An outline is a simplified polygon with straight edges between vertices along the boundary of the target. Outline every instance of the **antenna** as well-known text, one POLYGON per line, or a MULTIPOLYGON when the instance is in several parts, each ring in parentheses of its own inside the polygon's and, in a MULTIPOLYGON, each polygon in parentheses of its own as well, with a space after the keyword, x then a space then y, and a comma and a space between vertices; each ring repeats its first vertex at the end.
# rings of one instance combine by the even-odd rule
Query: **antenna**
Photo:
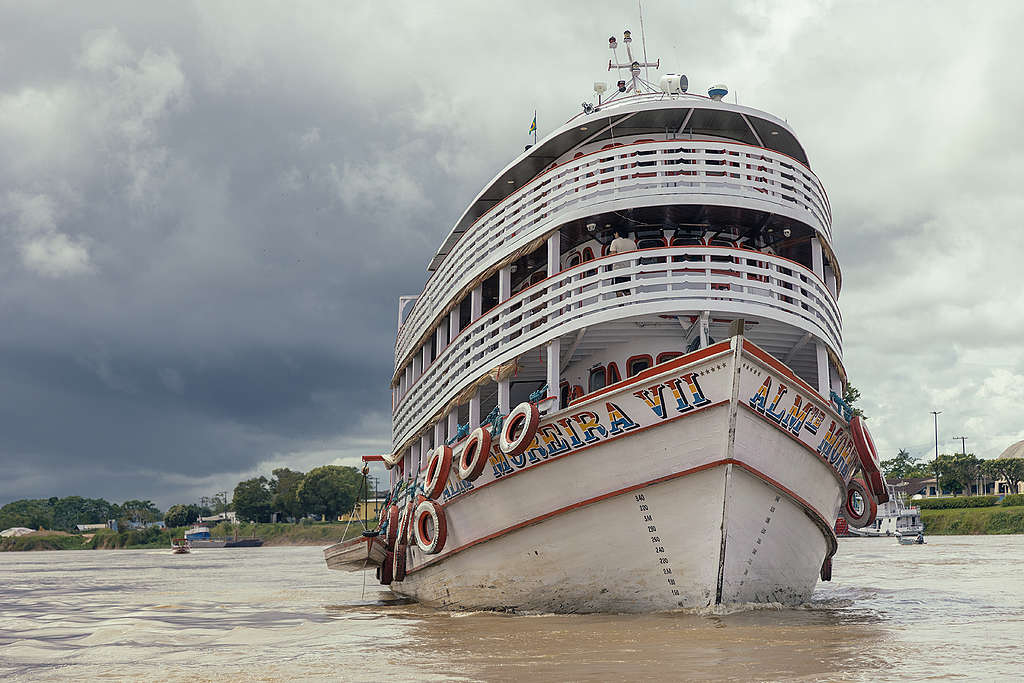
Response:
MULTIPOLYGON (((619 69, 629 69, 632 80, 633 91, 639 94, 639 86, 638 81, 641 67, 653 67, 658 68, 660 65, 660 59, 654 63, 650 63, 646 61, 646 56, 644 63, 634 60, 631 50, 631 44, 632 40, 630 30, 625 30, 623 34, 623 43, 625 44, 627 60, 627 63, 617 63, 609 62, 609 71, 614 68, 619 69)), ((617 43, 613 35, 609 40, 609 45, 614 54, 617 43)), ((625 82, 619 79, 619 92, 625 92, 625 82)))
POLYGON ((647 60, 646 45, 644 27, 642 5, 641 0, 638 0, 638 4, 640 20, 643 55, 645 66, 645 79, 650 83, 649 67, 647 60))

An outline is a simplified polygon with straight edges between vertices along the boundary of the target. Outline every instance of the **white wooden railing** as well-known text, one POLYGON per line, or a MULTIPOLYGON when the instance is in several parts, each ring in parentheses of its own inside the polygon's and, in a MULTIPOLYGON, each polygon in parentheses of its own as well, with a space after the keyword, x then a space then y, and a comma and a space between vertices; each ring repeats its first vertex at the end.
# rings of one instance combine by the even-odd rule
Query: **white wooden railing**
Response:
POLYGON ((809 269, 785 258, 739 248, 686 246, 647 249, 601 258, 569 268, 514 295, 477 318, 452 341, 397 400, 393 416, 393 445, 401 446, 427 426, 428 419, 456 396, 467 382, 474 381, 493 368, 556 337, 587 326, 638 315, 691 313, 705 310, 772 319, 810 333, 823 340, 841 358, 842 320, 838 305, 823 282, 809 269), (629 283, 614 283, 615 278, 630 276, 629 283), (628 289, 626 297, 616 294, 628 289))
POLYGON ((719 141, 675 139, 665 141, 634 143, 606 150, 592 152, 545 171, 481 216, 465 233, 434 272, 396 336, 396 367, 403 367, 452 302, 479 274, 562 223, 603 211, 634 206, 680 203, 739 203, 762 210, 789 215, 812 226, 826 240, 831 243, 831 212, 825 192, 817 176, 795 159, 762 147, 719 141))

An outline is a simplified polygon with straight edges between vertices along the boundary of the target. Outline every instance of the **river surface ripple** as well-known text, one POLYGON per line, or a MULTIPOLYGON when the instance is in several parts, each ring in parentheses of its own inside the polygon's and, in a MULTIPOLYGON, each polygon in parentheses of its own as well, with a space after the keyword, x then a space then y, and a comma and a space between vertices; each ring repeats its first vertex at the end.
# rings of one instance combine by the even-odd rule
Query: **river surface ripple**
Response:
POLYGON ((758 608, 645 615, 523 615, 440 612, 414 605, 376 605, 379 589, 368 572, 363 594, 363 575, 327 571, 318 548, 208 549, 177 557, 164 550, 0 553, 0 676, 20 680, 393 680, 717 680, 866 681, 889 680, 1023 680, 1024 670, 1024 536, 931 537, 927 546, 899 547, 894 539, 842 539, 831 582, 820 584, 811 602, 797 609, 758 608))

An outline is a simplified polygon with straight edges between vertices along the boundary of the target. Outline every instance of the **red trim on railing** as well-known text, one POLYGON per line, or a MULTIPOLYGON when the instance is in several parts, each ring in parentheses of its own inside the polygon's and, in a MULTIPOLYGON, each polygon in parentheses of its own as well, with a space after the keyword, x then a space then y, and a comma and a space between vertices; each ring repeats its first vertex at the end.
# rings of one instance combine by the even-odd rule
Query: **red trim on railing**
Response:
MULTIPOLYGON (((532 178, 524 185, 500 200, 478 217, 463 230, 453 244, 452 249, 479 222, 485 218, 505 202, 519 193, 534 188, 530 187, 535 181, 556 170, 581 158, 606 151, 602 149, 576 156, 557 165, 553 165, 532 178)), ((782 152, 765 147, 736 141, 724 142, 720 140, 713 140, 700 138, 684 139, 660 140, 657 144, 676 143, 690 143, 694 142, 730 144, 762 150, 780 155, 791 159, 805 168, 808 173, 818 182, 822 195, 825 200, 828 216, 831 220, 831 209, 826 190, 822 182, 810 168, 801 161, 782 152)), ((438 268, 431 272, 421 291, 425 291, 433 278, 440 270, 440 263, 438 268)), ((653 144, 649 142, 622 143, 623 147, 641 144, 653 144)), ((412 316, 419 301, 418 297, 406 319, 412 316)), ((487 185, 478 196, 483 194, 491 185, 487 185)), ((452 252, 450 248, 446 257, 452 252)))
MULTIPOLYGON (((611 254, 595 258, 591 261, 567 268, 544 278, 520 290, 505 300, 498 303, 493 307, 468 323, 449 342, 438 358, 449 350, 463 333, 496 308, 517 298, 522 297, 534 287, 539 287, 551 279, 576 270, 584 270, 589 271, 601 266, 599 262, 623 254, 611 254)), ((635 250, 635 253, 640 253, 663 249, 697 250, 708 249, 727 249, 760 255, 764 257, 779 259, 793 264, 815 278, 829 294, 827 285, 812 269, 800 263, 783 256, 768 253, 742 247, 727 247, 700 245, 688 245, 684 247, 655 247, 635 250)), ((689 269, 684 269, 684 272, 690 270, 694 272, 699 272, 710 269, 710 262, 687 262, 687 264, 709 264, 689 269)), ((402 398, 418 383, 419 377, 410 384, 402 398)), ((407 359, 415 353, 410 351, 405 358, 407 359)), ((402 373, 396 371, 396 378, 402 373)), ((407 363, 402 363, 403 370, 407 363)), ((392 384, 396 381, 393 377, 392 384)), ((665 256, 670 257, 671 253, 665 256)))
MULTIPOLYGON (((778 259, 792 264, 817 280, 827 293, 831 294, 826 283, 814 272, 812 268, 781 255, 773 254, 744 247, 734 247, 699 245, 687 245, 678 247, 672 246, 661 246, 635 250, 636 253, 641 253, 665 249, 677 249, 683 251, 720 249, 738 251, 747 254, 756 254, 763 258, 754 260, 759 260, 764 263, 770 263, 770 259, 778 259)), ((506 299, 499 302, 493 307, 468 323, 454 338, 449 341, 442 354, 470 327, 497 307, 505 303, 524 295, 528 291, 543 284, 551 279, 572 271, 576 269, 589 271, 601 266, 599 262, 623 254, 611 254, 601 256, 574 266, 567 268, 533 283, 511 295, 506 299)), ((704 261, 699 262, 693 261, 679 262, 696 266, 683 271, 691 270, 697 272, 711 269, 710 262, 704 261)), ((416 352, 410 351, 405 357, 406 361, 416 352)), ((403 368, 408 363, 402 363, 403 368)), ((635 252, 622 252, 626 254, 635 252)), ((657 271, 666 269, 653 269, 657 271)), ((672 253, 665 256, 671 257, 672 253)), ((396 376, 401 373, 396 372, 396 376)))

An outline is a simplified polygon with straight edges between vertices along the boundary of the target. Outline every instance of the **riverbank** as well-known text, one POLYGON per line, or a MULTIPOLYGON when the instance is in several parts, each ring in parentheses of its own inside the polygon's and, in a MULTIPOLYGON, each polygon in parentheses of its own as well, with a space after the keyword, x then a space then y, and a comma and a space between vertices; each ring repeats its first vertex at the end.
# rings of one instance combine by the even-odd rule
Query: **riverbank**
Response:
POLYGON ((921 510, 921 518, 925 528, 925 535, 983 535, 1024 534, 1024 506, 1004 507, 994 507, 921 510))
MULTIPOLYGON (((103 530, 90 534, 71 534, 64 532, 37 532, 23 536, 0 539, 0 552, 15 551, 169 548, 171 539, 183 537, 188 527, 181 528, 132 530, 118 532, 103 530)), ((350 524, 346 535, 346 523, 324 522, 315 522, 307 524, 240 524, 237 528, 239 539, 255 537, 263 540, 265 546, 325 546, 361 533, 363 527, 357 523, 350 524)), ((233 538, 236 529, 227 523, 211 528, 212 535, 216 537, 233 538)), ((370 526, 376 526, 375 520, 370 526)))

